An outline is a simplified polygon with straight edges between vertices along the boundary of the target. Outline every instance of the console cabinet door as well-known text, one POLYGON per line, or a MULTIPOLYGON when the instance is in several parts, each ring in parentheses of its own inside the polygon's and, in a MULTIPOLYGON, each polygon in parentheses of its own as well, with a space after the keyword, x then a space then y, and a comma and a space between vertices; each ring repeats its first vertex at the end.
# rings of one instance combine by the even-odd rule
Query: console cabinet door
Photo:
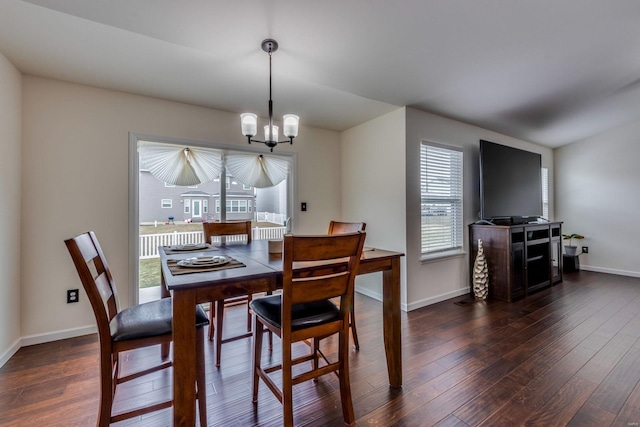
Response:
POLYGON ((513 301, 523 296, 524 296, 526 287, 525 254, 525 248, 523 243, 514 243, 511 247, 511 273, 510 296, 509 301, 513 301))
POLYGON ((562 281, 562 239, 561 241, 562 231, 561 224, 553 224, 551 227, 551 279, 552 283, 557 283, 562 281))
POLYGON ((551 240, 551 275, 552 283, 557 283, 562 281, 562 246, 560 240, 551 240))

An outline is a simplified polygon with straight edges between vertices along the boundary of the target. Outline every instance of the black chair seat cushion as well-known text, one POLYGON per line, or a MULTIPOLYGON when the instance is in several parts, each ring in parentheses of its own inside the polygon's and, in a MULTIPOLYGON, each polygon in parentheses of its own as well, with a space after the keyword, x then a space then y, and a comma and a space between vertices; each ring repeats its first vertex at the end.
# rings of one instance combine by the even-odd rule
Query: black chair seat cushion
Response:
MULTIPOLYGON (((165 298, 160 300, 146 303, 126 308, 118 313, 110 322, 111 337, 115 341, 124 341, 168 334, 172 332, 172 298, 165 298)), ((206 326, 209 322, 206 314, 200 305, 196 306, 196 327, 201 327, 206 326)))
MULTIPOLYGON (((330 322, 339 319, 340 315, 340 310, 331 300, 323 300, 314 302, 292 305, 292 330, 298 330, 330 322)), ((252 300, 250 306, 254 313, 275 327, 281 328, 281 295, 274 295, 266 297, 252 300)))

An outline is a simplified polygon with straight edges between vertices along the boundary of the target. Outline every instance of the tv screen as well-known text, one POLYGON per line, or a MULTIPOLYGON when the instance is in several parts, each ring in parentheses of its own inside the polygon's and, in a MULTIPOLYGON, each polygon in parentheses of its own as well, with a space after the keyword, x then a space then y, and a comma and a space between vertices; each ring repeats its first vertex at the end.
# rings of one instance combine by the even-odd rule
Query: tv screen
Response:
POLYGON ((499 218, 525 218, 529 217, 533 220, 542 215, 541 155, 539 154, 499 144, 480 140, 480 187, 481 219, 488 220, 499 218))

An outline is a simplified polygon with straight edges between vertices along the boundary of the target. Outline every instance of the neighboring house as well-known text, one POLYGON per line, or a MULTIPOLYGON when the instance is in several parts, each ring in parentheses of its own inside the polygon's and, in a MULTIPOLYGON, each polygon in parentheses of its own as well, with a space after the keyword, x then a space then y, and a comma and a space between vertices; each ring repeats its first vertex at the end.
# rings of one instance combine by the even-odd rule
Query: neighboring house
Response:
MULTIPOLYGON (((220 184, 219 180, 188 187, 171 185, 162 182, 157 179, 147 170, 141 169, 139 175, 139 223, 167 222, 171 220, 185 222, 201 222, 205 220, 214 221, 220 219, 220 184)), ((255 220, 254 215, 256 204, 256 189, 236 182, 227 177, 226 189, 227 199, 227 220, 255 220)))

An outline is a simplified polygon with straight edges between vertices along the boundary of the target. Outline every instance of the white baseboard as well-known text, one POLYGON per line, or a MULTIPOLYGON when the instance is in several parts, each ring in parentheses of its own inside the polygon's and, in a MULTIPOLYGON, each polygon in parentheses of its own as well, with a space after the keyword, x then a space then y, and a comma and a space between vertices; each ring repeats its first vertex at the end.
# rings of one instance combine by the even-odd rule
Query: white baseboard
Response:
POLYGON ((97 328, 94 324, 89 326, 86 326, 59 331, 22 337, 21 342, 21 346, 27 346, 76 337, 90 334, 97 333, 97 328))
POLYGON ((378 301, 382 302, 382 294, 379 293, 367 288, 362 287, 356 287, 354 291, 374 299, 378 301))
POLYGON ((21 340, 22 339, 18 338, 11 345, 1 356, 0 354, 0 367, 4 366, 4 365, 21 347, 21 340))
POLYGON ((97 333, 97 328, 94 324, 90 326, 86 326, 48 333, 27 336, 17 339, 0 357, 0 368, 22 347, 60 340, 70 338, 96 333, 97 333))
POLYGON ((640 277, 640 272, 613 269, 586 265, 581 265, 580 268, 581 270, 597 272, 610 274, 626 276, 633 277, 640 277))
MULTIPOLYGON (((464 295, 469 294, 469 287, 461 289, 432 297, 419 301, 414 302, 410 304, 405 303, 401 304, 401 310, 406 312, 411 311, 449 299, 464 295)), ((382 295, 369 289, 356 287, 355 291, 379 301, 382 301, 382 295)))
POLYGON ((460 296, 469 294, 470 292, 469 287, 464 288, 460 289, 439 295, 414 302, 408 305, 408 309, 405 311, 411 311, 430 305, 444 301, 453 298, 460 296))

